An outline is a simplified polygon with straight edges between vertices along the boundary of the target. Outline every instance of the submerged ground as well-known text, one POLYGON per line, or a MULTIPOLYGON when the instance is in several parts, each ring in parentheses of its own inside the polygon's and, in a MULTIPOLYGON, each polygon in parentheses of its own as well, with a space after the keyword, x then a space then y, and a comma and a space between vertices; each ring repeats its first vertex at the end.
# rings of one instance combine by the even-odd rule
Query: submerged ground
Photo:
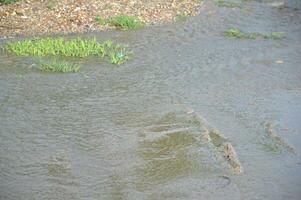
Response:
POLYGON ((300 1, 288 1, 280 8, 269 2, 248 1, 238 2, 240 6, 235 8, 221 7, 210 1, 203 4, 200 10, 201 15, 191 18, 187 22, 147 28, 139 31, 120 32, 116 31, 83 35, 101 40, 111 39, 131 46, 134 53, 132 60, 118 68, 96 59, 79 60, 83 70, 72 74, 52 74, 40 72, 31 67, 32 58, 17 57, 1 51, 0 76, 0 199, 230 199, 271 199, 300 199, 301 173, 301 67, 301 20, 300 1), (220 131, 234 147, 244 170, 240 175, 236 175, 216 147, 202 141, 201 132, 209 126, 220 131), (267 33, 275 31, 287 32, 284 40, 241 40, 224 37, 221 33, 231 27, 236 27, 248 32, 258 32, 267 33), (192 117, 192 112, 203 117, 203 122, 192 117), (281 140, 270 137, 271 129, 281 140))

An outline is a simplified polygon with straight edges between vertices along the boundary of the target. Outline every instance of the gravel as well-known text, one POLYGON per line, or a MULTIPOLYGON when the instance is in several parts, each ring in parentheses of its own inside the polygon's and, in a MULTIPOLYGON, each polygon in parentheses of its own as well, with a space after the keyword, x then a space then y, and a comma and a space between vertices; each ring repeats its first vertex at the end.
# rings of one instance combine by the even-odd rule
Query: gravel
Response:
POLYGON ((19 2, 7 5, 0 5, 0 37, 2 38, 20 36, 31 36, 57 34, 78 33, 88 32, 100 30, 105 30, 114 28, 107 25, 101 25, 94 19, 98 16, 104 19, 120 14, 130 15, 136 17, 147 25, 150 25, 173 21, 177 15, 183 15, 192 16, 196 15, 199 6, 201 2, 200 0, 21 0, 19 2))

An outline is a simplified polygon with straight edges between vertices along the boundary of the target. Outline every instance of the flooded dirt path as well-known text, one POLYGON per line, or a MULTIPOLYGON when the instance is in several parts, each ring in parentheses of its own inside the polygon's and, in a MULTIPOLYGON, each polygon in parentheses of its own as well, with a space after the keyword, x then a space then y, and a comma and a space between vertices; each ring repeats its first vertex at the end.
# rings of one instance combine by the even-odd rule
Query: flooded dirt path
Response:
POLYGON ((32 58, 15 57, 2 52, 0 58, 0 199, 230 199, 271 199, 300 199, 301 195, 301 67, 301 7, 299 1, 286 1, 286 6, 280 9, 267 2, 257 1, 240 2, 241 8, 219 7, 209 0, 200 7, 200 15, 181 23, 150 27, 141 31, 94 33, 82 37, 95 37, 99 40, 110 39, 129 44, 135 54, 131 61, 117 68, 93 58, 79 62, 82 67, 80 73, 68 74, 53 74, 40 72, 31 67, 32 58), (284 40, 239 40, 224 37, 221 33, 231 27, 236 27, 248 32, 262 32, 285 31, 287 36, 284 40), (242 173, 234 173, 235 162, 241 165, 242 173))

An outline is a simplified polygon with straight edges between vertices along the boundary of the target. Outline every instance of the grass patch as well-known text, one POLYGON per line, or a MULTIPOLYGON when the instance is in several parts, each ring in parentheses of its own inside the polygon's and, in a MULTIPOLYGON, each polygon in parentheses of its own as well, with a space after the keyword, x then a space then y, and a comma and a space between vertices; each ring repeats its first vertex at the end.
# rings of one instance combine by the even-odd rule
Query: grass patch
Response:
POLYGON ((286 38, 285 37, 285 33, 283 32, 273 32, 269 34, 264 34, 264 36, 263 34, 264 38, 269 39, 277 39, 275 40, 280 39, 286 38))
POLYGON ((18 55, 26 56, 30 55, 39 56, 56 56, 79 57, 86 57, 94 55, 95 56, 104 56, 105 52, 104 46, 95 40, 82 39, 78 38, 76 39, 66 40, 62 38, 44 38, 46 39, 34 38, 36 39, 31 39, 15 42, 9 43, 5 46, 7 50, 14 53, 18 55))
POLYGON ((9 4, 14 3, 20 0, 0 0, 0 4, 9 4))
POLYGON ((109 62, 112 64, 118 64, 116 65, 122 64, 128 60, 131 53, 132 52, 127 51, 122 45, 116 44, 118 45, 113 45, 112 41, 107 41, 104 45, 107 50, 106 53, 109 58, 109 62))
POLYGON ((39 60, 38 63, 39 69, 43 71, 50 72, 64 72, 62 73, 71 72, 77 72, 80 68, 80 66, 63 61, 55 60, 49 61, 39 60))
POLYGON ((105 21, 108 25, 113 26, 114 26, 123 30, 127 30, 131 29, 133 30, 140 29, 144 27, 144 24, 138 19, 136 17, 124 15, 119 15, 111 17, 105 21))
POLYGON ((47 8, 50 10, 54 10, 55 4, 54 0, 48 0, 47 4, 47 8))
POLYGON ((239 3, 226 1, 224 0, 216 0, 215 2, 217 6, 222 7, 227 7, 232 8, 241 7, 241 5, 239 3))
POLYGON ((42 39, 40 38, 36 38, 15 42, 11 42, 6 44, 4 48, 8 51, 16 54, 22 56, 40 56, 38 57, 47 56, 57 56, 74 57, 78 57, 83 58, 91 56, 97 56, 103 58, 107 56, 112 64, 119 64, 123 63, 129 59, 130 52, 123 45, 117 44, 113 44, 113 42, 109 40, 102 43, 98 43, 95 39, 79 39, 81 38, 66 40, 62 38, 46 38, 42 39))
POLYGON ((228 30, 223 33, 228 37, 236 38, 241 39, 256 39, 260 38, 267 39, 283 39, 285 37, 285 33, 283 32, 274 32, 266 34, 260 33, 247 33, 240 30, 236 28, 232 28, 228 30))
POLYGON ((234 28, 230 28, 232 29, 227 30, 225 33, 226 36, 234 38, 245 39, 254 39, 257 37, 253 34, 242 32, 241 30, 234 28))
POLYGON ((135 30, 140 29, 144 27, 144 24, 138 19, 136 17, 124 15, 116 15, 118 16, 114 16, 107 19, 103 19, 102 17, 98 16, 95 17, 94 21, 99 24, 101 25, 105 25, 114 26, 117 28, 124 30, 131 30, 129 29, 135 30))
POLYGON ((185 14, 181 13, 182 14, 178 14, 174 17, 174 21, 177 22, 182 22, 187 20, 188 18, 189 17, 185 14))
POLYGON ((106 20, 105 20, 101 17, 100 16, 96 16, 94 20, 95 20, 95 22, 101 25, 106 25, 107 24, 106 20))

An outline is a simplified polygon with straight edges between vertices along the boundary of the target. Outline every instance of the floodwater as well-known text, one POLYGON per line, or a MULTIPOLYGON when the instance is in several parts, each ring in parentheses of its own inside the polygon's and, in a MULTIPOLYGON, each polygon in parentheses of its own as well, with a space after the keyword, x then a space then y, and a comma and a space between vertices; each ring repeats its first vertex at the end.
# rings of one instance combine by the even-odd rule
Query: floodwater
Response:
POLYGON ((95 37, 99 40, 109 39, 128 44, 134 52, 134 57, 126 64, 115 67, 93 58, 87 60, 77 61, 82 67, 80 72, 68 74, 53 74, 41 72, 31 67, 33 60, 0 52, 0 199, 10 200, 57 199, 163 199, 230 199, 262 200, 301 199, 301 32, 301 11, 300 1, 285 1, 285 6, 280 8, 268 1, 243 1, 240 8, 217 7, 212 1, 205 1, 200 9, 200 15, 180 23, 149 27, 141 31, 94 33, 82 37, 95 37), (234 147, 244 172, 236 175, 218 147, 202 140, 201 135, 208 126, 218 130, 234 147), (263 32, 284 31, 288 36, 282 40, 239 40, 224 37, 221 33, 232 26, 251 32, 263 32), (265 126, 268 122, 276 135, 286 143, 268 136, 265 126), (205 120, 197 120, 193 114, 200 116, 205 120), (286 146, 294 147, 294 153, 286 146))

